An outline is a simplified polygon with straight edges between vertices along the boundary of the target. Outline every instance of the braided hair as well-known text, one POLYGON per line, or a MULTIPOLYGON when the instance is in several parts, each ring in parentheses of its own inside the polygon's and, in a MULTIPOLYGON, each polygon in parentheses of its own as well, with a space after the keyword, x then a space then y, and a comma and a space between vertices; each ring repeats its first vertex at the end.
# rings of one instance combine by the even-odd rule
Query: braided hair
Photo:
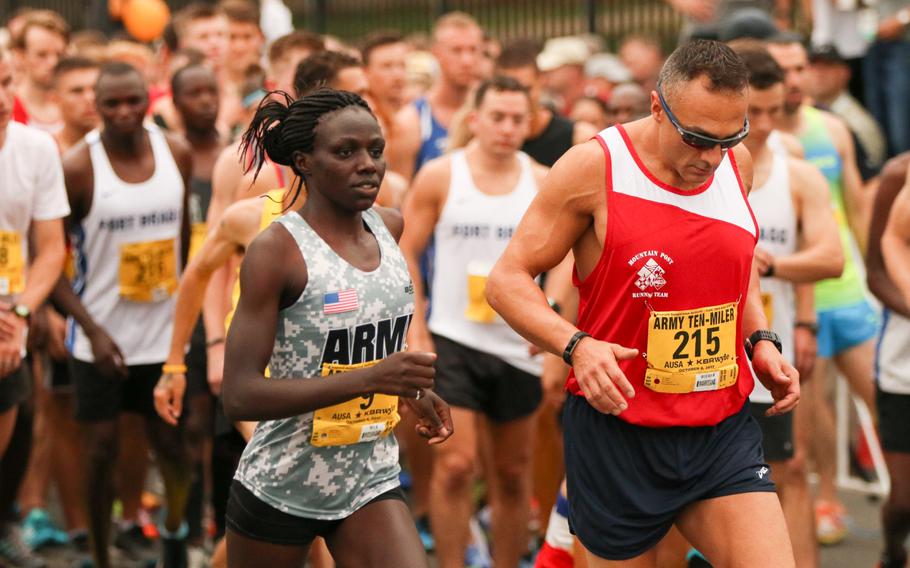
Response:
POLYGON ((363 98, 354 93, 326 88, 320 88, 296 100, 284 91, 273 91, 261 102, 248 128, 242 136, 240 151, 245 165, 244 174, 253 171, 255 181, 267 158, 280 165, 289 166, 298 177, 291 204, 298 198, 305 182, 303 173, 298 170, 294 160, 294 152, 308 153, 313 150, 317 126, 322 115, 351 106, 361 107, 372 115, 370 108, 363 98))

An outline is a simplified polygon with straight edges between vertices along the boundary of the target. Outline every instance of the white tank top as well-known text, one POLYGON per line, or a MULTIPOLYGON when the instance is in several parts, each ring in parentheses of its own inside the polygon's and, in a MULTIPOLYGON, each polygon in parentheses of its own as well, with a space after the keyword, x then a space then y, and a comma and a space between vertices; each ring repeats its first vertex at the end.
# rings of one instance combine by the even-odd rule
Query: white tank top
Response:
MULTIPOLYGON (((155 125, 146 125, 155 163, 154 174, 142 183, 127 183, 118 177, 112 167, 97 130, 87 134, 94 179, 93 196, 90 211, 73 234, 76 271, 74 288, 90 315, 114 339, 124 356, 127 365, 162 363, 167 357, 172 330, 176 287, 180 268, 180 241, 184 196, 184 182, 163 133, 155 125)), ((77 360, 94 362, 90 343, 81 328, 71 321, 69 339, 72 353, 77 360)))
MULTIPOLYGON (((793 254, 797 248, 797 220, 791 193, 788 158, 785 153, 772 151, 772 165, 770 175, 762 187, 751 191, 748 199, 760 227, 759 246, 776 257, 793 254)), ((760 278, 763 304, 772 330, 780 336, 785 359, 792 364, 794 360, 795 293, 793 283, 777 278, 760 278)), ((773 399, 770 393, 759 381, 755 381, 755 386, 750 398, 753 402, 772 403, 773 399)))
POLYGON ((877 350, 876 373, 876 379, 882 391, 893 394, 910 395, 910 319, 890 310, 885 309, 883 313, 883 322, 877 350))
POLYGON ((473 182, 464 150, 451 153, 451 175, 448 195, 435 231, 435 269, 432 281, 433 306, 428 324, 431 331, 463 345, 496 356, 510 365, 529 373, 540 375, 540 357, 530 357, 528 350, 529 344, 507 325, 485 301, 484 290, 488 274, 505 249, 519 222, 538 192, 530 158, 525 153, 518 153, 521 170, 519 181, 511 192, 503 195, 488 195, 480 191, 473 182))

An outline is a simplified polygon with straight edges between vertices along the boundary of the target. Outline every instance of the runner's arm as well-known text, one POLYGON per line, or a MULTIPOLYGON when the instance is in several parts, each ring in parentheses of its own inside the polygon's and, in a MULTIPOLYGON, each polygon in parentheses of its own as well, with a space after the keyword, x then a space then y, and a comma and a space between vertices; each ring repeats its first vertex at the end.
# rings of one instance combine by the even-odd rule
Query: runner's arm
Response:
POLYGON ((33 314, 50 294, 61 275, 65 259, 65 244, 62 218, 49 220, 33 220, 31 224, 32 235, 37 251, 27 269, 26 286, 21 294, 16 301, 27 306, 33 314))
POLYGON ((544 293, 534 280, 541 273, 552 269, 562 262, 587 230, 592 227, 596 208, 604 205, 604 158, 602 148, 595 142, 588 142, 571 148, 552 168, 523 218, 505 251, 490 273, 486 291, 488 301, 510 326, 532 343, 553 354, 561 355, 569 340, 579 329, 551 309, 544 293))
POLYGON ((896 158, 887 163, 882 172, 880 185, 874 202, 866 257, 867 283, 871 292, 889 309, 906 317, 910 317, 910 304, 907 304, 886 270, 882 255, 881 240, 893 202, 908 178, 907 174, 910 159, 896 158))
MULTIPOLYGON (((251 220, 258 225, 258 202, 252 200, 238 203, 228 208, 215 230, 208 234, 199 250, 187 267, 180 282, 176 298, 174 324, 167 364, 182 365, 185 361, 185 347, 189 340, 202 307, 208 285, 212 276, 220 267, 224 266, 247 241, 248 225, 251 220)), ((224 326, 222 320, 222 327, 218 334, 210 337, 224 337, 224 326)))
POLYGON ((814 305, 814 283, 795 284, 796 326, 794 330, 794 364, 804 381, 811 377, 814 367, 817 354, 817 340, 816 333, 804 324, 817 325, 817 316, 814 305))
POLYGON ((190 244, 191 230, 189 215, 189 205, 190 181, 192 173, 193 161, 191 148, 185 140, 167 133, 166 138, 173 156, 180 172, 183 182, 183 193, 180 238, 180 248, 182 267, 184 269, 188 261, 190 244))
POLYGON ((819 171, 806 162, 789 159, 792 187, 798 199, 798 204, 800 231, 800 245, 797 251, 789 255, 778 257, 773 260, 774 276, 792 282, 813 282, 827 278, 839 277, 843 270, 844 256, 836 222, 831 206, 825 179, 819 171))
POLYGON ((867 245, 873 194, 864 190, 864 185, 856 163, 855 149, 853 139, 846 125, 840 119, 827 114, 835 144, 842 161, 844 205, 850 226, 861 251, 867 250, 867 245))
POLYGON ((428 330, 426 316, 427 294, 420 268, 420 258, 431 239, 446 199, 450 172, 449 159, 443 158, 429 162, 417 176, 406 198, 403 212, 406 223, 400 239, 399 246, 407 262, 414 290, 415 309, 408 334, 410 347, 420 350, 432 350, 432 341, 428 330))
POLYGON ((398 173, 408 180, 414 179, 416 158, 420 148, 420 137, 419 116, 413 104, 409 104, 400 110, 393 119, 393 131, 396 135, 390 138, 386 152, 386 157, 389 169, 398 173))
POLYGON ((892 207, 888 221, 881 239, 881 248, 888 273, 904 300, 905 304, 910 304, 910 184, 906 184, 897 196, 892 207))

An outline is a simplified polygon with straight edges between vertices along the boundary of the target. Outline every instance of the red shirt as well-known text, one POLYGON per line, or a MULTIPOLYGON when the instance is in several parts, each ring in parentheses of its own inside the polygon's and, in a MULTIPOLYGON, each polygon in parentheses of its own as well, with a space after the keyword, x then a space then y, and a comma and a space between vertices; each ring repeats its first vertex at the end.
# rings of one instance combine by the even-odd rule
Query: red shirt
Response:
MULTIPOLYGON (((602 131, 597 138, 605 151, 608 222, 602 257, 584 280, 573 274, 580 296, 578 327, 595 338, 640 350, 639 356, 619 364, 637 394, 618 417, 630 423, 652 427, 714 425, 741 409, 754 383, 743 347, 741 324, 758 230, 731 151, 705 185, 687 192, 661 182, 643 165, 622 125, 602 131), (670 384, 691 384, 686 392, 674 391, 670 384)), ((567 388, 572 394, 582 394, 573 372, 568 375, 567 388)))

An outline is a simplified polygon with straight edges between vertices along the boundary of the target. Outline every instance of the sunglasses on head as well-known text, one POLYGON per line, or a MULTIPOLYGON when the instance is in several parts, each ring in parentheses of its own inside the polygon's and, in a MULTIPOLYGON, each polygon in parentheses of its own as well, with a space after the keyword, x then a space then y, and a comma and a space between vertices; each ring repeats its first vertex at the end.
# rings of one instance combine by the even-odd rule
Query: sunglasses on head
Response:
POLYGON ((657 92, 660 103, 663 109, 671 123, 675 127, 683 142, 692 147, 701 150, 707 150, 719 146, 722 150, 726 150, 737 145, 745 139, 748 135, 750 129, 748 118, 745 118, 743 128, 740 133, 732 137, 719 139, 685 129, 678 121, 666 102, 660 84, 657 84, 657 92))

